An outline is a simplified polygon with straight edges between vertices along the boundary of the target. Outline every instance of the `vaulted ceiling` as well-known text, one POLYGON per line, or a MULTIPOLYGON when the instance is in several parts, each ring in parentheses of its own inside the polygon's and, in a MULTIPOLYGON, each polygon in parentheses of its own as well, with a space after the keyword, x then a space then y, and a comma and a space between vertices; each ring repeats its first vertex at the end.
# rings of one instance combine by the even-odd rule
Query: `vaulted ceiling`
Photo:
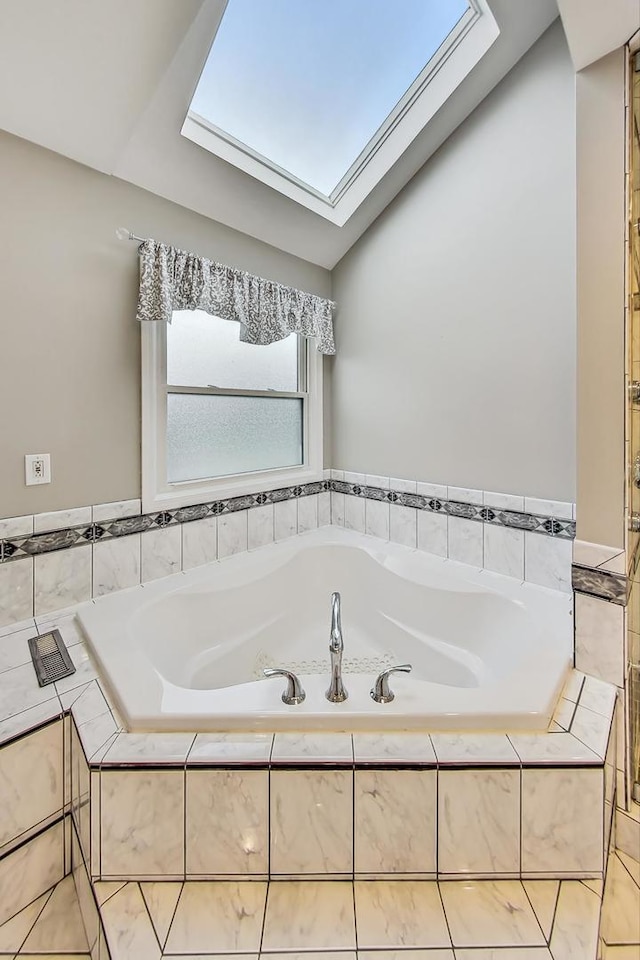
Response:
POLYGON ((0 128, 103 172, 114 175, 317 264, 331 269, 438 147, 516 63, 558 15, 556 0, 488 0, 501 32, 493 46, 343 227, 328 221, 181 136, 180 132, 196 85, 225 6, 224 0, 112 0, 89 3, 85 0, 2 0, 2 28, 0 32, 0 128))

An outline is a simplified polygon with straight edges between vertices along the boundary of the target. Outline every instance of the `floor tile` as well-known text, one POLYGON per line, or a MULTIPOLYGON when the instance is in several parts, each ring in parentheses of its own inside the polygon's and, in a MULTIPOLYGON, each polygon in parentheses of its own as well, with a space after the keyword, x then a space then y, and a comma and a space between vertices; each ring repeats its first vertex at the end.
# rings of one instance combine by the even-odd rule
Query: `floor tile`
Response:
POLYGON ((100 907, 104 903, 125 885, 126 881, 98 881, 93 883, 93 887, 98 905, 100 907))
POLYGON ((185 882, 166 943, 165 950, 167 954, 217 953, 255 952, 259 950, 267 889, 267 884, 260 882, 185 882))
MULTIPOLYGON (((380 950, 374 951, 358 951, 357 956, 358 960, 455 960, 453 950, 445 948, 439 949, 418 950, 406 949, 395 951, 380 950)), ((342 954, 339 956, 346 956, 342 954)))
POLYGON ((616 856, 612 856, 609 862, 602 909, 602 915, 600 935, 606 944, 640 944, 640 890, 623 864, 616 856))
POLYGON ((455 953, 456 960, 554 960, 547 947, 514 947, 510 948, 457 949, 455 953))
POLYGON ((579 881, 562 881, 558 901, 550 945, 550 949, 555 960, 585 960, 596 956, 600 907, 600 899, 579 881))
POLYGON ((640 960, 640 945, 629 945, 613 946, 605 945, 604 947, 602 960, 640 960))
POLYGON ((537 881, 524 881, 523 885, 545 936, 548 940, 550 936, 554 917, 559 890, 559 881, 553 880, 541 880, 537 881))
POLYGON ((48 891, 23 909, 12 918, 0 926, 0 954, 18 952, 23 944, 50 896, 52 891, 48 891))
POLYGON ((270 884, 262 944, 262 950, 272 952, 312 950, 354 950, 356 946, 352 883, 340 881, 277 881, 270 884))
POLYGON ((69 875, 59 882, 48 900, 23 946, 23 952, 28 953, 46 952, 53 950, 60 952, 87 952, 88 946, 77 899, 73 877, 69 875))
POLYGON ((466 882, 442 882, 440 886, 448 923, 454 947, 472 947, 541 946, 545 944, 545 938, 521 883, 517 881, 472 881, 466 882))
POLYGON ((429 881, 357 881, 355 885, 356 916, 359 947, 363 949, 415 947, 422 948, 450 947, 451 943, 437 884, 429 881))
POLYGON ((145 907, 141 892, 137 883, 127 883, 124 887, 112 896, 101 909, 101 915, 112 960, 161 960, 161 951, 150 919, 145 907))
POLYGON ((56 953, 57 954, 47 953, 45 954, 19 953, 19 960, 91 960, 90 954, 86 953, 79 954, 74 952, 71 956, 67 953, 62 954, 56 953))
POLYGON ((178 901, 182 888, 182 882, 143 882, 139 884, 160 944, 164 945, 175 913, 178 901))
POLYGON ((640 886, 640 863, 629 856, 622 851, 616 851, 616 855, 634 880, 637 885, 640 886))

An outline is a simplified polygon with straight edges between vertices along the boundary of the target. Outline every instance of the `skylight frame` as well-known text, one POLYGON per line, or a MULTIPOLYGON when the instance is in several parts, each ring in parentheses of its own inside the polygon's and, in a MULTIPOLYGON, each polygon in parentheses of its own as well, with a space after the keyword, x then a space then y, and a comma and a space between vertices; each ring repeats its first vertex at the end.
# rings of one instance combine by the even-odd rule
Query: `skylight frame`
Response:
POLYGON ((468 0, 469 7, 329 195, 323 193, 189 108, 181 132, 183 136, 253 177, 339 226, 344 224, 388 172, 496 40, 500 32, 487 0, 468 0))

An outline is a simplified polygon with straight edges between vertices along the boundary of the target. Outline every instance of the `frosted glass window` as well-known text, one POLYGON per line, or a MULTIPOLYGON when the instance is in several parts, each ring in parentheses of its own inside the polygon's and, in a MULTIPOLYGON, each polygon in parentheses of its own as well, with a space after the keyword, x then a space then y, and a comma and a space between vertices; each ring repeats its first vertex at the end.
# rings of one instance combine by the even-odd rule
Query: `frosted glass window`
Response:
POLYGON ((167 398, 167 475, 170 483, 299 465, 303 460, 303 400, 298 398, 179 394, 169 394, 167 398))
POLYGON ((256 0, 229 0, 189 109, 265 158, 325 195, 330 194, 470 7, 467 0, 256 0))
POLYGON ((238 323, 210 316, 201 311, 176 311, 167 330, 167 383, 171 385, 294 392, 298 392, 298 336, 293 334, 281 341, 265 346, 242 343, 239 339, 240 327, 238 323))

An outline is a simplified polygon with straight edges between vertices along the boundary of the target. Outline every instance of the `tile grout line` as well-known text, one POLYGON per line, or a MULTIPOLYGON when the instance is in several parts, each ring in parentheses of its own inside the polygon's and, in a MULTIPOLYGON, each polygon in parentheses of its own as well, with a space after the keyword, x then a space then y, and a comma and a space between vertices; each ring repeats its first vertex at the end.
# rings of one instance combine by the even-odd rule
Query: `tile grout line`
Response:
POLYGON ((148 905, 142 889, 140 881, 133 881, 138 888, 143 904, 145 910, 155 938, 160 950, 160 954, 163 955, 163 947, 161 943, 148 905))
MULTIPOLYGON (((15 956, 18 957, 22 951, 26 942, 33 931, 43 912, 54 892, 57 886, 60 881, 59 881, 47 891, 39 896, 45 896, 44 902, 36 917, 26 933, 15 956)), ((37 897, 21 909, 26 909, 38 900, 40 898, 37 897)), ((15 918, 21 911, 14 915, 15 916, 4 922, 6 923, 15 918)))

